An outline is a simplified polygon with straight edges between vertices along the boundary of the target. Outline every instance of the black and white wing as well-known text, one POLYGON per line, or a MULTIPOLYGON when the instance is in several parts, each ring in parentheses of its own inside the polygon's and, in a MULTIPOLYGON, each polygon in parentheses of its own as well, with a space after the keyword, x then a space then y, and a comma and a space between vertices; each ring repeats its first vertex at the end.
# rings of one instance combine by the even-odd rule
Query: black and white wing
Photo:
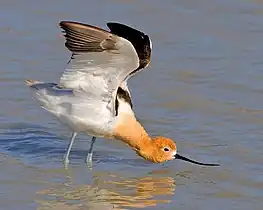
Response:
MULTIPOLYGON (((127 80, 132 76, 136 74, 140 71, 148 66, 150 62, 151 56, 152 47, 152 43, 149 36, 146 34, 133 28, 123 24, 114 22, 110 22, 106 24, 109 28, 111 33, 126 39, 131 42, 136 51, 140 61, 140 64, 138 68, 133 70, 126 79, 126 80, 122 82, 119 88, 117 93, 118 97, 122 97, 126 102, 130 104, 131 108, 133 107, 131 96, 127 83, 127 80)), ((116 97, 116 112, 118 115, 118 102, 116 97)))
POLYGON ((146 34, 140 31, 126 25, 119 23, 114 22, 110 22, 106 24, 109 28, 111 33, 123 38, 126 39, 131 42, 136 51, 140 61, 140 64, 138 68, 133 70, 130 76, 131 76, 136 73, 140 70, 145 68, 149 65, 151 57, 152 45, 152 43, 149 36, 146 34))
POLYGON ((63 74, 60 80, 60 86, 67 88, 73 89, 74 92, 89 101, 89 103, 95 103, 94 106, 101 101, 108 103, 113 109, 117 90, 121 83, 127 79, 132 72, 140 66, 140 61, 135 49, 131 43, 131 42, 124 38, 120 37, 102 29, 89 25, 75 22, 65 21, 60 22, 60 27, 64 30, 66 41, 65 45, 72 53, 72 57, 68 67, 63 74))

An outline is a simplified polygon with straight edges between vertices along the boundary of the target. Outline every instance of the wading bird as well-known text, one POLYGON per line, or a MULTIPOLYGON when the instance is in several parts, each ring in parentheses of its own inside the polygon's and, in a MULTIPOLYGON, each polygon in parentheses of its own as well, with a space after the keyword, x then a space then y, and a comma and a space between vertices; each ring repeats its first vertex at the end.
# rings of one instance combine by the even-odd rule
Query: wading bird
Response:
POLYGON ((72 54, 70 61, 60 80, 59 84, 28 80, 24 81, 28 86, 35 90, 36 96, 42 107, 57 117, 60 121, 68 126, 72 131, 72 136, 66 153, 64 157, 65 164, 69 164, 69 155, 75 138, 79 132, 84 132, 93 136, 86 162, 91 164, 93 151, 93 146, 97 137, 101 137, 120 140, 128 145, 140 156, 149 161, 156 163, 161 163, 169 160, 180 159, 201 165, 216 166, 218 164, 207 164, 191 160, 178 154, 177 153, 176 143, 171 139, 164 137, 150 137, 143 127, 137 120, 132 108, 132 102, 130 92, 127 85, 127 80, 141 70, 148 66, 150 61, 152 46, 149 36, 137 30, 125 25, 118 23, 107 23, 109 31, 93 26, 81 23, 68 21, 62 21, 59 25, 63 30, 66 40, 65 45, 72 54))

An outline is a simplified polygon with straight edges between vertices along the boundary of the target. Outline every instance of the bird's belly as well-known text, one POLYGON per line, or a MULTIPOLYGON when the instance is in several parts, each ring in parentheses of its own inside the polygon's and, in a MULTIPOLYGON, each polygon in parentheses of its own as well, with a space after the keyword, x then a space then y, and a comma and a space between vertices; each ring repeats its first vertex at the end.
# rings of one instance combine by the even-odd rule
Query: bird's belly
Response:
POLYGON ((71 130, 75 132, 84 132, 92 136, 101 137, 106 137, 111 135, 113 130, 112 126, 112 122, 114 118, 115 117, 107 115, 99 116, 99 114, 96 118, 92 118, 80 116, 64 115, 60 115, 59 118, 62 123, 65 124, 70 127, 71 130))

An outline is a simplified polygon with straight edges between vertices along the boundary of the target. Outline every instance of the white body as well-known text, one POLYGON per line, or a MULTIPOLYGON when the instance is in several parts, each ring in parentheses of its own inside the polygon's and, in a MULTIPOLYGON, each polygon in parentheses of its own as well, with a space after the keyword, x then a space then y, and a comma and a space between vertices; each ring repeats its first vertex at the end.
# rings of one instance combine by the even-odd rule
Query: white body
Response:
MULTIPOLYGON (((57 88, 58 86, 54 84, 50 86, 50 83, 38 83, 33 85, 37 90, 36 93, 36 97, 40 102, 42 107, 54 115, 64 124, 70 127, 71 130, 75 132, 85 132, 93 136, 110 136, 112 133, 115 124, 118 118, 114 115, 113 105, 110 103, 102 101, 98 104, 90 103, 86 103, 86 100, 80 95, 76 94, 73 90, 67 89, 63 89, 57 88)), ((124 111, 132 112, 131 108, 126 106, 130 104, 124 105, 121 104, 119 108, 124 111)))

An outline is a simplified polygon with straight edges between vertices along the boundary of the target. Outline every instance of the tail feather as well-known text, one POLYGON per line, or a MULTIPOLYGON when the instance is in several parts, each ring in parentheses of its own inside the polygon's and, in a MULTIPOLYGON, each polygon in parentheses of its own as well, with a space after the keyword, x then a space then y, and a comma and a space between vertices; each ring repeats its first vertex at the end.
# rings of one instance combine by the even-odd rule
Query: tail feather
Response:
POLYGON ((63 99, 67 98, 67 96, 72 94, 72 90, 68 89, 64 89, 59 86, 55 83, 47 83, 35 80, 25 80, 25 84, 31 88, 32 88, 35 93, 35 97, 40 103, 41 107, 58 116, 63 110, 63 108, 60 104, 62 103, 63 99))
POLYGON ((28 80, 30 79, 24 81, 26 85, 30 87, 36 84, 38 84, 42 83, 42 82, 35 80, 28 80))
POLYGON ((47 83, 36 80, 25 80, 25 84, 29 87, 33 88, 37 90, 51 89, 54 88, 61 89, 61 87, 60 87, 55 83, 47 83))
POLYGON ((27 79, 29 80, 25 80, 25 84, 31 88, 35 89, 36 90, 35 94, 36 100, 37 98, 40 103, 41 107, 47 109, 47 110, 52 112, 52 108, 56 107, 54 102, 56 102, 56 97, 54 96, 49 96, 48 92, 50 91, 55 84, 50 83, 46 83, 36 80, 31 80, 27 79))

